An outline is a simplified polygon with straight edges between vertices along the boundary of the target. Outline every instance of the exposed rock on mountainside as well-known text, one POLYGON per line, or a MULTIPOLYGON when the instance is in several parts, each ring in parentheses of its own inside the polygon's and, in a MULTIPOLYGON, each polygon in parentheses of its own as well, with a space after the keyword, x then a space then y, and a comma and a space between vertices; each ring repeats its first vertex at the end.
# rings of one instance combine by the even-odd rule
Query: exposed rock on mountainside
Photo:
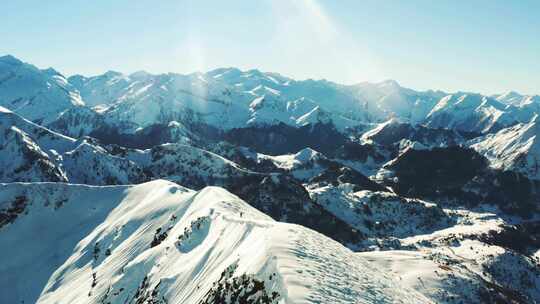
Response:
POLYGON ((488 167, 488 161, 481 155, 472 149, 459 147, 450 147, 446 148, 435 148, 431 150, 419 150, 409 149, 385 167, 393 172, 387 179, 388 184, 398 193, 405 196, 420 197, 435 200, 440 204, 447 203, 474 206, 485 203, 498 205, 502 209, 508 212, 529 216, 538 210, 538 183, 518 173, 493 170, 488 167))

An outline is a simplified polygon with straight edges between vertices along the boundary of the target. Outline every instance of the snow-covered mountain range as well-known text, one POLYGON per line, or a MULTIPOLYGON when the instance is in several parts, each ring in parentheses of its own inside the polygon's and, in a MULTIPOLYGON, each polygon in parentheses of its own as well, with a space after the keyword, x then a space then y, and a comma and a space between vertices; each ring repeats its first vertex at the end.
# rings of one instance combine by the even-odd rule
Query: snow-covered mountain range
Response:
POLYGON ((392 81, 343 85, 324 80, 297 80, 275 73, 227 68, 185 75, 172 73, 155 75, 142 71, 128 75, 111 71, 92 77, 77 75, 66 77, 52 68, 43 70, 10 56, 0 57, 0 195, 0 303, 513 303, 540 303, 540 222, 538 213, 540 200, 540 150, 537 143, 540 96, 525 96, 515 92, 489 96, 469 92, 415 91, 392 81))

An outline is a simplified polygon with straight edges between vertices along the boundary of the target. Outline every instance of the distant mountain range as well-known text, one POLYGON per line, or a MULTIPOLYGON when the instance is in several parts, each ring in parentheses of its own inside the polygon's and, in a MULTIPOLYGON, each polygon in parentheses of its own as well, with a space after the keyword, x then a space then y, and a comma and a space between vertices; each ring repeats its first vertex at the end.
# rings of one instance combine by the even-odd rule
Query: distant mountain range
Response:
POLYGON ((515 92, 489 96, 467 92, 417 91, 402 87, 395 81, 343 85, 324 80, 296 80, 274 73, 223 67, 206 73, 155 75, 142 71, 127 75, 111 71, 92 77, 78 75, 67 77, 51 68, 42 70, 9 55, 0 57, 0 259, 0 303, 475 303, 540 303, 540 149, 537 142, 540 96, 525 96, 515 92))

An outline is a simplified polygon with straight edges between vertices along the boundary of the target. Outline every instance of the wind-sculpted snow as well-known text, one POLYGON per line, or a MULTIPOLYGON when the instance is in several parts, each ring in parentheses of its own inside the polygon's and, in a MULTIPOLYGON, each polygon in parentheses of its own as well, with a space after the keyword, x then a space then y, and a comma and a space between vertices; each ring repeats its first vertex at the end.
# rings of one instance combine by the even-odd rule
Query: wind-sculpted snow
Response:
POLYGON ((5 303, 143 303, 205 303, 227 298, 230 303, 243 303, 235 295, 243 295, 255 302, 265 298, 270 303, 430 303, 426 298, 411 289, 404 288, 389 275, 379 271, 365 259, 352 253, 341 245, 313 231, 300 226, 275 222, 223 189, 211 187, 196 192, 165 181, 156 181, 136 186, 93 187, 89 186, 45 183, 31 184, 0 184, 0 208, 3 210, 24 196, 24 210, 14 219, 0 228, 0 242, 3 262, 0 267, 3 274, 0 279, 0 302, 5 303), (158 244, 153 243, 157 233, 162 235, 165 230, 166 234, 158 244), (35 232, 40 230, 38 242, 35 232))

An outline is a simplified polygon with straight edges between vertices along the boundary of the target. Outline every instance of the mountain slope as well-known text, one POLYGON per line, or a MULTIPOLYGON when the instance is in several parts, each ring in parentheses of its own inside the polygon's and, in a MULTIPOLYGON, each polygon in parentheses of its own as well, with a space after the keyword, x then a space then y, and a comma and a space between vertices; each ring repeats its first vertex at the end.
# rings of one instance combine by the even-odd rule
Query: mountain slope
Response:
POLYGON ((412 142, 417 142, 426 147, 449 146, 457 145, 465 142, 463 136, 454 130, 429 128, 421 125, 415 125, 408 123, 399 121, 398 119, 391 119, 377 125, 372 129, 362 134, 361 141, 369 142, 373 142, 380 145, 389 146, 396 144, 403 140, 408 140, 412 142))
POLYGON ((61 184, 0 184, 1 210, 0 244, 3 249, 1 271, 10 275, 0 277, 0 300, 7 303, 24 302, 50 303, 65 302, 90 303, 240 303, 256 301, 263 303, 349 303, 356 300, 365 303, 430 303, 427 299, 412 290, 401 288, 396 280, 374 268, 363 258, 354 254, 337 243, 315 232, 299 226, 275 222, 222 189, 211 187, 195 192, 165 181, 156 181, 136 186, 97 187, 61 184), (32 236, 38 227, 49 227, 41 230, 40 242, 36 242, 32 236), (30 274, 34 279, 26 280, 30 274))
POLYGON ((388 80, 378 83, 374 83, 364 82, 351 87, 366 103, 367 109, 372 116, 377 119, 387 119, 390 117, 398 117, 414 123, 421 122, 440 99, 447 94, 439 91, 430 91, 420 92, 401 87, 395 80, 388 80))
POLYGON ((68 180, 64 172, 57 167, 53 159, 38 146, 27 133, 15 127, 3 130, 0 137, 0 166, 2 169, 0 173, 0 180, 13 182, 20 181, 47 181, 64 182, 68 180))
POLYGON ((65 77, 53 69, 41 70, 32 65, 23 62, 10 55, 0 57, 0 105, 9 109, 33 121, 44 124, 50 123, 63 111, 67 109, 85 105, 77 90, 69 83, 65 77))
POLYGON ((70 76, 68 80, 80 93, 83 97, 87 105, 92 107, 99 106, 106 106, 115 102, 130 85, 129 77, 125 76, 118 72, 109 71, 101 75, 90 77, 79 75, 70 76))
POLYGON ((396 158, 385 165, 380 174, 385 183, 400 195, 436 201, 438 205, 463 206, 469 208, 483 204, 495 205, 506 213, 513 214, 518 214, 525 217, 531 217, 535 216, 540 207, 538 193, 539 183, 517 172, 494 169, 490 167, 487 159, 473 149, 459 146, 436 148, 425 150, 407 149, 396 158))
POLYGON ((162 177, 181 182, 186 185, 199 188, 214 183, 224 184, 223 180, 241 177, 250 173, 236 164, 210 152, 192 146, 180 144, 164 144, 146 150, 128 149, 116 146, 106 146, 91 138, 85 137, 78 140, 62 135, 31 122, 8 110, 0 107, 0 154, 5 168, 0 175, 0 181, 6 182, 23 181, 65 181, 95 185, 126 184, 140 183, 148 180, 152 177, 162 177))
POLYGON ((352 184, 345 183, 337 186, 313 184, 308 186, 308 191, 315 201, 329 211, 368 237, 373 239, 377 237, 381 238, 400 237, 422 234, 435 231, 452 225, 453 221, 440 207, 418 200, 401 198, 394 194, 386 192, 374 192, 367 190, 355 192, 352 184))
POLYGON ((252 70, 244 72, 234 69, 220 69, 203 74, 198 73, 183 75, 173 73, 156 75, 140 72, 129 75, 113 72, 91 77, 78 75, 68 78, 74 87, 80 90, 82 98, 91 106, 103 114, 109 124, 122 124, 124 132, 132 133, 138 128, 143 128, 156 123, 166 124, 173 120, 189 126, 196 124, 205 124, 225 130, 241 127, 284 123, 293 126, 302 126, 309 124, 332 122, 341 130, 360 124, 367 116, 357 98, 343 86, 323 81, 308 81, 298 82, 278 75, 252 70), (337 99, 343 103, 330 102, 337 99))
POLYGON ((30 120, 75 137, 90 134, 94 131, 115 130, 125 134, 133 134, 142 129, 157 125, 167 126, 172 122, 182 125, 187 132, 204 125, 222 131, 241 128, 265 127, 283 124, 296 128, 319 124, 330 124, 341 133, 352 132, 370 122, 382 122, 394 117, 413 124, 423 123, 432 128, 449 128, 461 131, 481 133, 493 132, 519 122, 526 122, 540 112, 539 96, 524 96, 514 92, 491 96, 458 92, 453 94, 437 91, 418 91, 401 87, 397 82, 390 80, 378 83, 362 83, 354 85, 343 85, 324 80, 306 80, 298 81, 278 74, 253 70, 243 71, 233 68, 218 69, 205 73, 179 74, 171 73, 155 75, 142 71, 128 75, 111 71, 92 77, 77 75, 66 78, 53 69, 42 70, 8 55, 0 58, 0 105, 22 115, 30 120))
POLYGON ((237 164, 216 154, 202 149, 187 145, 179 144, 166 144, 143 150, 127 150, 123 156, 124 158, 133 162, 155 177, 164 178, 192 188, 201 188, 207 185, 224 185, 228 184, 233 180, 254 174, 254 172, 249 171, 241 167, 237 164))
POLYGON ((495 134, 491 134, 473 141, 471 147, 487 157, 493 167, 498 169, 509 170, 520 172, 533 179, 540 180, 540 123, 537 115, 533 120, 525 124, 520 124, 507 128, 501 130, 495 134))
POLYGON ((436 128, 446 128, 455 129, 461 131, 483 133, 492 132, 519 122, 510 109, 502 103, 489 97, 478 94, 458 93, 443 97, 428 114, 425 119, 426 126, 436 128))
POLYGON ((5 108, 0 107, 0 130, 4 130, 15 127, 26 133, 31 137, 46 151, 53 149, 59 154, 74 148, 76 144, 76 140, 50 130, 40 125, 36 124, 5 108))
POLYGON ((4 169, 0 177, 1 182, 27 181, 39 181, 83 183, 94 184, 128 184, 144 181, 146 177, 141 168, 128 160, 112 155, 92 139, 88 138, 77 140, 57 133, 31 122, 8 110, 0 107, 0 150, 1 160, 4 164, 4 169))
POLYGON ((0 173, 0 181, 45 181, 66 182, 67 178, 64 171, 57 166, 56 159, 58 155, 57 150, 61 152, 64 150, 74 146, 75 140, 50 131, 44 128, 24 119, 16 114, 0 106, 0 165, 2 169, 0 173))

